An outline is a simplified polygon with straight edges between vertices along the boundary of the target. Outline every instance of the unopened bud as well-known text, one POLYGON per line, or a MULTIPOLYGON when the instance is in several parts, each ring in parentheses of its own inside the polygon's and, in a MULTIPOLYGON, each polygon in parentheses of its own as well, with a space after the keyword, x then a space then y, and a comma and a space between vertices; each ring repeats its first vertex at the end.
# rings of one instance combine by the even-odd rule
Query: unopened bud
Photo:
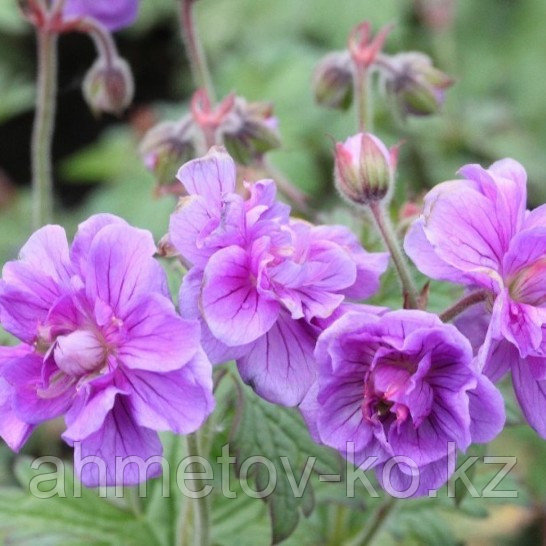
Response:
POLYGON ((347 139, 344 143, 336 144, 335 165, 335 178, 336 186, 342 197, 353 204, 364 205, 375 201, 386 200, 394 183, 398 151, 397 147, 389 150, 380 139, 369 133, 361 133, 347 139))
POLYGON ((351 105, 353 94, 353 70, 351 58, 348 51, 330 53, 323 58, 316 67, 313 79, 313 87, 315 99, 318 104, 328 107, 345 110, 351 105))
POLYGON ((240 164, 247 165, 259 159, 267 152, 280 146, 280 137, 277 128, 278 124, 277 119, 273 115, 272 105, 265 103, 247 103, 243 98, 237 97, 234 108, 223 122, 219 129, 220 137, 230 155, 240 164))
POLYGON ((185 116, 180 122, 169 121, 160 123, 149 130, 144 137, 139 147, 140 154, 145 165, 155 176, 157 181, 160 185, 169 184, 175 181, 178 168, 184 163, 194 158, 196 152, 193 137, 193 124, 190 116, 185 116))
POLYGON ((119 57, 115 57, 110 63, 100 56, 86 75, 83 84, 83 93, 86 101, 95 114, 108 113, 116 115, 120 114, 131 104, 134 94, 134 84, 132 74, 129 66, 127 62, 119 57))
POLYGON ((434 67, 430 58, 426 55, 420 53, 408 52, 384 58, 383 66, 387 66, 388 70, 382 75, 387 92, 393 95, 403 114, 407 115, 424 116, 438 113, 445 100, 445 91, 454 83, 452 78, 434 67))

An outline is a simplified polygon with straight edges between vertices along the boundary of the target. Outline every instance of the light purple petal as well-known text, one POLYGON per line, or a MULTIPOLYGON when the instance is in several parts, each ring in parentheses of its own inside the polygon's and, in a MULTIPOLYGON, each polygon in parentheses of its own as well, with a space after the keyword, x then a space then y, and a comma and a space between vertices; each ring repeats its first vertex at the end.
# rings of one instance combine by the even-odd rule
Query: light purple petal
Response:
POLYGON ((506 418, 503 398, 500 392, 485 375, 479 375, 477 387, 475 389, 468 391, 471 422, 470 427, 470 431, 473 443, 486 443, 492 441, 503 429, 506 418))
POLYGON ((533 229, 539 227, 546 227, 546 204, 544 204, 529 212, 526 217, 523 226, 522 230, 533 229))
POLYGON ((217 252, 210 260, 205 270, 201 300, 201 305, 205 319, 212 333, 224 343, 231 346, 242 345, 255 340, 268 331, 275 322, 279 314, 280 304, 259 294, 256 287, 251 268, 251 259, 245 250, 239 247, 232 246, 217 252))
POLYGON ((127 368, 144 370, 165 372, 180 369, 195 355, 198 349, 200 332, 199 323, 195 320, 183 319, 177 315, 171 302, 163 296, 156 294, 152 294, 142 298, 126 311, 123 322, 126 333, 126 340, 118 347, 117 356, 120 363, 127 368))
POLYGON ((455 470, 456 454, 451 457, 445 457, 418 468, 413 467, 416 476, 412 479, 412 468, 401 460, 391 468, 389 473, 385 468, 385 464, 382 464, 376 468, 376 476, 382 488, 386 490, 389 494, 396 497, 412 498, 430 495, 429 492, 437 490, 446 483, 455 470), (413 494, 408 497, 408 494, 413 491, 413 494))
POLYGON ((139 295, 155 292, 164 293, 165 275, 152 257, 156 249, 152 236, 148 231, 142 230, 129 226, 117 224, 112 224, 102 228, 94 238, 89 253, 89 268, 86 280, 86 294, 91 301, 95 301, 97 298, 110 305, 117 317, 123 319, 128 309, 139 295))
POLYGON ((119 398, 112 409, 107 415, 102 425, 97 432, 86 438, 76 448, 75 469, 80 479, 85 486, 89 487, 123 485, 128 486, 134 485, 161 474, 162 468, 159 463, 147 464, 150 458, 162 456, 162 447, 157 432, 138 426, 131 415, 127 400, 123 398, 119 398), (121 462, 129 457, 136 457, 140 464, 133 462, 126 465, 122 472, 121 462), (103 463, 105 472, 101 472, 98 466, 93 462, 93 458, 103 463), (116 462, 118 462, 118 471, 116 471, 116 462), (88 457, 89 464, 85 464, 88 457))
POLYGON ((442 260, 436 253, 432 245, 427 238, 424 229, 424 222, 421 217, 413 222, 405 238, 404 245, 405 251, 420 271, 431 278, 459 283, 469 281, 459 270, 442 260))
POLYGON ((200 351, 189 363, 180 370, 164 374, 153 373, 146 371, 136 371, 126 374, 126 380, 130 386, 131 392, 128 403, 136 423, 141 426, 155 430, 170 430, 178 434, 188 434, 196 431, 204 422, 213 409, 215 404, 212 392, 212 367, 204 353, 200 351))
POLYGON ((189 195, 199 195, 203 197, 209 207, 219 207, 224 196, 235 191, 236 175, 236 167, 232 158, 221 148, 212 148, 206 156, 191 161, 182 166, 178 172, 177 178, 181 181, 189 195))
POLYGON ((201 327, 201 345, 207 356, 213 365, 222 363, 242 357, 249 349, 250 345, 244 345, 231 347, 223 343, 213 335, 203 318, 199 306, 199 301, 203 276, 203 271, 193 267, 184 277, 179 294, 179 308, 181 316, 186 319, 198 320, 201 327))
POLYGON ((100 230, 109 224, 128 225, 126 221, 121 218, 111 214, 101 213, 92 216, 85 221, 79 224, 78 229, 74 237, 70 250, 70 258, 75 267, 80 271, 85 272, 85 266, 87 262, 90 248, 93 240, 100 230))
POLYGON ((49 225, 39 229, 33 234, 22 248, 19 255, 21 261, 55 280, 57 283, 68 279, 71 273, 69 259, 69 253, 68 244, 65 231, 61 226, 53 225, 49 225))
POLYGON ((544 366, 544 359, 537 359, 533 357, 529 357, 526 359, 521 359, 517 364, 512 367, 512 376, 514 388, 517 398, 525 416, 530 425, 536 430, 541 437, 546 439, 546 380, 537 380, 534 373, 536 367, 540 366, 544 366), (538 360, 542 362, 535 362, 538 360))
POLYGON ((12 400, 13 388, 0 376, 0 436, 13 451, 17 451, 26 443, 35 427, 26 423, 19 419, 15 414, 12 407, 12 400))
POLYGON ((502 222, 497 216, 497 211, 493 203, 483 195, 476 191, 463 187, 454 190, 451 185, 449 191, 435 193, 436 199, 431 203, 429 212, 424 214, 423 230, 438 257, 449 265, 463 272, 477 284, 489 289, 495 289, 500 280, 499 272, 502 266, 502 258, 508 247, 509 242, 508 235, 501 234, 502 222))
POLYGON ((139 0, 67 0, 63 10, 64 16, 68 18, 75 17, 90 17, 95 19, 111 31, 115 31, 128 26, 136 19, 138 12, 139 0))
POLYGON ((294 321, 286 312, 282 312, 274 324, 267 333, 254 342, 248 352, 241 358, 237 360, 239 371, 243 380, 251 385, 259 395, 268 401, 286 406, 294 406, 300 403, 315 380, 316 374, 316 366, 313 354, 316 339, 315 330, 302 320, 294 321))
POLYGON ((67 428, 61 437, 71 445, 76 441, 81 441, 93 435, 103 427, 106 419, 114 406, 117 397, 128 392, 114 385, 114 378, 111 373, 107 376, 103 376, 85 385, 80 391, 72 406, 66 416, 66 422, 67 428))

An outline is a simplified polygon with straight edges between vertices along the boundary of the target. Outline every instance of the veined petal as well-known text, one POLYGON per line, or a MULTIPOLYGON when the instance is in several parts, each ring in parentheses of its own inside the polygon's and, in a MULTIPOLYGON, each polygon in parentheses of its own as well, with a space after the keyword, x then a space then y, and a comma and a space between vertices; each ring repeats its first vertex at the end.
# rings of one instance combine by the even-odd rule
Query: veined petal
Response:
POLYGON ((178 172, 177 177, 182 183, 189 195, 199 195, 203 197, 210 208, 219 207, 223 197, 227 194, 235 191, 236 175, 236 167, 232 158, 221 148, 212 148, 206 156, 191 161, 182 166, 178 172))
POLYGON ((203 271, 193 267, 184 277, 179 294, 179 308, 181 316, 186 319, 198 320, 201 327, 201 345, 210 361, 213 365, 222 363, 242 357, 249 349, 251 345, 244 345, 231 347, 223 343, 213 335, 208 326, 204 320, 199 307, 199 300, 201 292, 201 286, 203 278, 203 271))
POLYGON ((138 296, 152 292, 164 293, 165 275, 156 262, 152 257, 156 249, 152 236, 149 232, 129 226, 118 224, 111 224, 102 228, 94 238, 89 252, 88 273, 86 279, 86 294, 91 301, 98 299, 109 304, 116 316, 122 319, 127 310, 138 296))
POLYGON ((116 401, 112 409, 107 414, 101 426, 95 433, 81 441, 76 448, 75 469, 80 479, 85 486, 89 487, 123 485, 127 486, 134 485, 160 475, 162 470, 161 464, 149 461, 153 457, 158 457, 162 455, 162 447, 157 432, 142 427, 137 424, 132 415, 126 398, 120 397, 116 401), (133 458, 131 462, 123 466, 123 459, 133 458))
POLYGON ((216 252, 210 260, 205 270, 201 300, 201 304, 206 322, 214 335, 224 343, 231 346, 242 345, 255 340, 268 331, 277 319, 280 309, 280 305, 277 301, 269 299, 258 293, 255 284, 256 280, 251 269, 251 258, 243 248, 232 246, 216 252))
POLYGON ((512 367, 512 376, 514 388, 517 398, 525 416, 530 425, 536 430, 541 437, 546 439, 546 380, 537 380, 533 373, 533 360, 545 360, 532 357, 526 359, 522 359, 512 367))
POLYGON ((126 379, 130 386, 131 392, 128 404, 136 422, 141 426, 155 430, 170 430, 178 434, 188 434, 196 431, 204 422, 213 409, 215 404, 212 392, 212 367, 204 353, 200 350, 189 363, 180 370, 162 374, 138 370, 126 374, 126 379))
POLYGON ((470 427, 472 442, 484 443, 492 441, 502 430, 504 426, 506 418, 503 398, 501 394, 498 390, 485 375, 480 374, 478 377, 478 383, 476 388, 468 391, 471 422, 470 427))
POLYGON ((315 329, 310 326, 303 320, 294 321, 286 312, 281 312, 277 320, 267 333, 254 342, 246 354, 237 360, 238 368, 243 380, 252 386, 259 395, 268 401, 286 406, 294 406, 300 403, 316 378, 316 366, 313 354, 316 338, 315 329))
POLYGON ((129 369, 135 369, 166 372, 180 369, 193 358, 198 349, 200 332, 199 323, 195 320, 183 319, 177 315, 171 302, 166 298, 157 294, 150 294, 139 299, 131 308, 127 310, 123 320, 126 336, 125 341, 118 347, 117 360, 129 369))

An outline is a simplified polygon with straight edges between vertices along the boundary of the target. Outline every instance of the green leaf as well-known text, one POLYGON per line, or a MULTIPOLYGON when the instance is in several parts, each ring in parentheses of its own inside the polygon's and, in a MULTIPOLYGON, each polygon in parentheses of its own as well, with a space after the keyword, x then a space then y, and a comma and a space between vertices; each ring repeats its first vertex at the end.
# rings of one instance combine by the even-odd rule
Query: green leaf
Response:
POLYGON ((15 544, 53 544, 58 543, 105 545, 147 545, 154 546, 159 544, 146 521, 142 520, 118 501, 118 505, 109 499, 100 498, 94 491, 81 487, 81 494, 74 495, 80 490, 75 485, 72 467, 65 462, 56 477, 62 481, 54 481, 51 469, 32 470, 30 459, 25 457, 18 460, 14 471, 23 488, 9 487, 0 487, 0 534, 7 542, 15 544), (55 485, 63 494, 47 498, 31 495, 31 481, 38 476, 53 478, 45 482, 41 480, 37 490, 44 492, 50 491, 55 485))
MULTIPOLYGON (((244 461, 252 457, 259 456, 267 458, 273 466, 276 476, 276 485, 272 493, 265 498, 271 517, 273 543, 277 544, 291 535, 297 526, 300 518, 300 510, 307 516, 312 512, 313 502, 310 482, 299 498, 291 486, 290 476, 298 486, 308 457, 315 457, 316 461, 313 469, 323 474, 340 474, 339 457, 330 450, 316 444, 311 439, 304 423, 297 411, 273 405, 256 396, 248 386, 239 383, 240 404, 234 426, 232 441, 236 451, 236 466, 240 474, 244 461), (293 475, 289 476, 291 468, 293 475)), ((273 474, 264 464, 255 464, 250 467, 248 475, 252 480, 257 491, 266 489, 273 474)))

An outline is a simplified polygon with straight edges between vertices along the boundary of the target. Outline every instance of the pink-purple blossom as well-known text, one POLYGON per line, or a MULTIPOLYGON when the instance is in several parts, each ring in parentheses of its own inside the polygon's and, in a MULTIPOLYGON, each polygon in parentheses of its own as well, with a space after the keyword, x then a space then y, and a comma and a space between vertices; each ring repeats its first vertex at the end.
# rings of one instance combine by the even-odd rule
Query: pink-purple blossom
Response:
POLYGON ((235 358, 242 377, 262 396, 270 401, 292 406, 300 402, 313 382, 316 373, 313 352, 318 329, 313 321, 329 318, 346 298, 361 299, 368 297, 378 289, 380 276, 388 265, 388 256, 383 253, 370 253, 363 249, 353 234, 343 226, 317 226, 289 217, 290 208, 276 200, 276 187, 272 180, 264 180, 245 185, 250 195, 246 200, 236 193, 236 167, 229 155, 220 149, 213 149, 206 157, 189 162, 182 167, 178 176, 189 195, 183 199, 170 224, 170 241, 192 268, 185 277, 180 294, 181 315, 203 320, 202 343, 214 364, 235 358))
POLYGON ((482 288, 489 293, 488 302, 490 318, 486 335, 478 356, 481 366, 497 380, 510 368, 516 394, 528 421, 542 436, 546 435, 546 205, 532 211, 526 210, 526 174, 524 168, 514 160, 506 159, 493 164, 488 170, 476 165, 466 165, 460 172, 466 179, 446 182, 436 187, 427 195, 423 213, 410 229, 405 242, 406 250, 419 269, 430 277, 466 285, 470 289, 482 288))
POLYGON ((425 495, 443 485, 454 470, 456 450, 465 451, 472 442, 489 442, 502 430, 505 418, 503 398, 489 379, 477 369, 469 342, 454 326, 443 324, 435 314, 412 310, 390 311, 368 307, 347 312, 325 329, 318 339, 315 355, 319 365, 318 380, 300 407, 315 439, 337 450, 363 469, 374 468, 379 481, 391 494, 406 493, 416 496, 425 495), (388 463, 394 456, 396 464, 388 463))
POLYGON ((64 16, 68 18, 85 17, 90 17, 96 20, 109 30, 114 31, 128 26, 133 23, 137 16, 139 4, 139 0, 66 0, 63 12, 64 16))
MULTIPOLYGON (((99 456, 106 466, 106 476, 101 476, 97 465, 89 464, 80 469, 83 483, 90 486, 134 483, 147 476, 140 476, 136 465, 129 464, 122 477, 115 473, 115 459, 138 456, 145 460, 162 452, 157 431, 167 430, 186 435, 199 428, 213 408, 211 366, 200 346, 200 327, 198 321, 182 318, 177 315, 168 294, 165 273, 153 257, 156 248, 151 233, 132 227, 118 217, 100 213, 82 222, 70 248, 61 226, 48 225, 35 232, 21 250, 19 260, 9 262, 4 266, 0 283, 0 317, 2 326, 23 342, 19 346, 1 348, 0 361, 0 434, 12 449, 17 450, 23 445, 34 427, 47 420, 64 415, 67 427, 62 438, 71 445, 77 442, 82 457, 99 456)), ((150 473, 157 474, 161 468, 155 464, 150 473)))

